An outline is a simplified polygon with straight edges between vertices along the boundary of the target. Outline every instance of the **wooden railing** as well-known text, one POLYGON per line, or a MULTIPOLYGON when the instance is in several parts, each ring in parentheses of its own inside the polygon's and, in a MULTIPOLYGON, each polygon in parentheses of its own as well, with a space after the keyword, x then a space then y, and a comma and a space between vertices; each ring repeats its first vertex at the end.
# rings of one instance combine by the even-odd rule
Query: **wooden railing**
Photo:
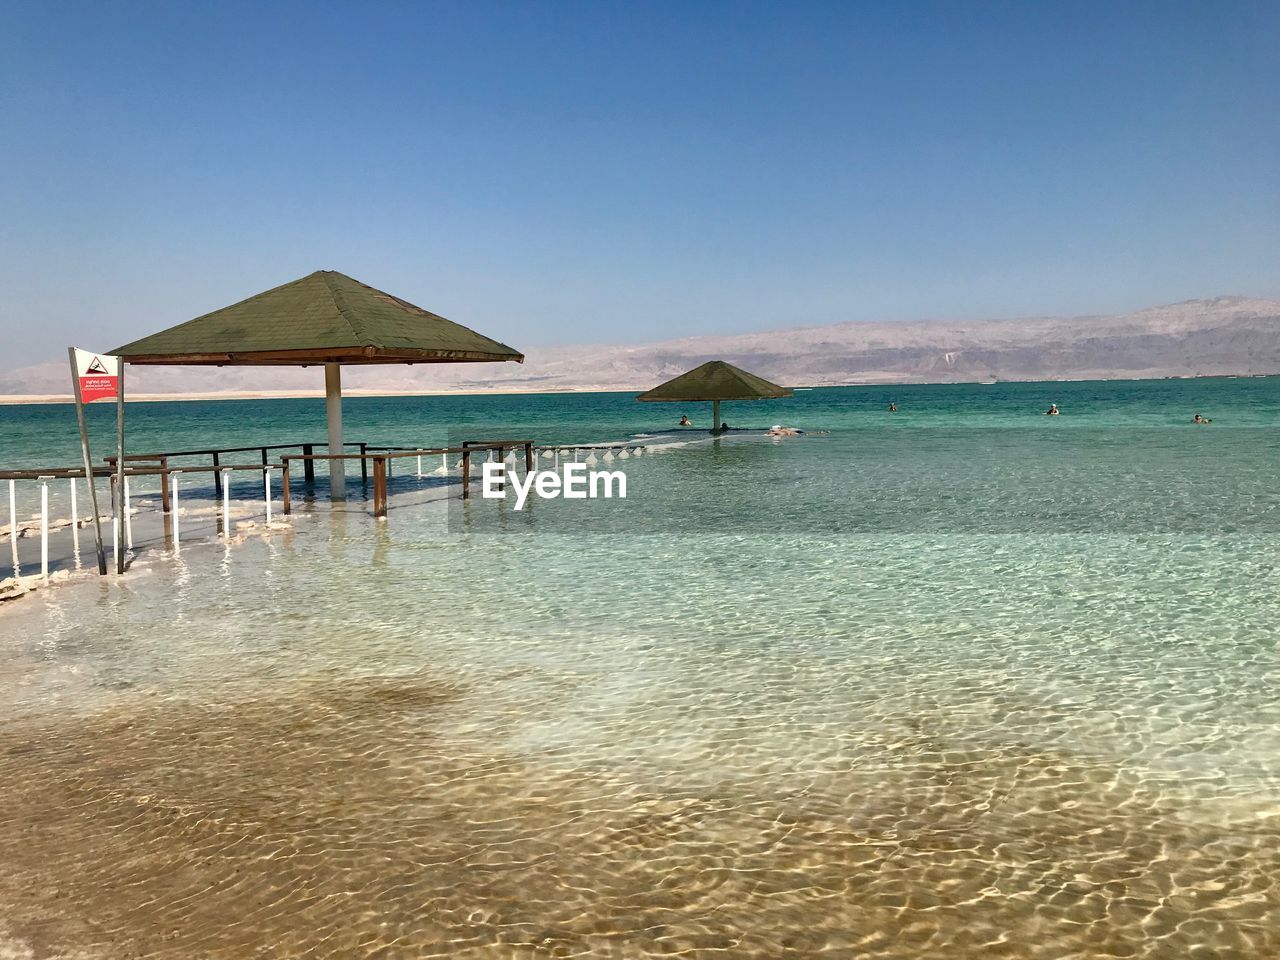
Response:
MULTIPOLYGON (((473 454, 494 451, 503 460, 509 449, 522 449, 527 470, 533 470, 536 456, 532 439, 508 439, 464 441, 460 446, 420 447, 369 444, 365 441, 344 443, 344 448, 357 448, 359 453, 315 453, 315 448, 328 446, 324 443, 264 444, 234 447, 204 448, 126 455, 124 475, 128 477, 157 476, 161 478, 161 507, 166 515, 173 510, 173 477, 180 474, 209 473, 213 476, 216 497, 225 501, 227 492, 224 483, 224 471, 281 471, 284 513, 291 513, 291 462, 302 462, 305 483, 315 483, 315 461, 354 460, 360 461, 362 479, 367 481, 370 461, 373 468, 373 503, 375 516, 386 517, 388 505, 388 482, 394 460, 431 455, 461 456, 462 498, 469 498, 473 454), (254 451, 260 454, 261 464, 222 464, 222 455, 254 451), (211 456, 211 465, 174 465, 174 458, 211 456), (283 450, 301 450, 296 454, 283 454, 278 464, 270 463, 270 452, 283 450)), ((86 472, 80 466, 0 471, 0 480, 83 478, 86 472)), ((115 483, 117 457, 109 456, 103 459, 106 465, 92 468, 93 477, 109 477, 115 483)), ((579 445, 576 449, 592 449, 597 447, 579 445)))
MULTIPOLYGON (((300 449, 304 455, 313 455, 316 448, 328 448, 327 442, 316 443, 295 443, 256 445, 234 447, 212 448, 133 454, 126 455, 125 462, 155 463, 166 476, 170 472, 169 461, 177 458, 207 456, 212 457, 212 467, 215 471, 221 468, 221 455, 256 451, 260 453, 261 462, 264 467, 270 463, 269 453, 273 451, 300 449)), ((314 466, 309 461, 305 467, 305 480, 309 483, 314 483, 314 466)), ((214 472, 215 494, 221 498, 222 492, 221 474, 214 472)), ((358 448, 363 454, 367 445, 362 442, 343 443, 344 447, 358 448)), ((162 505, 165 512, 170 510, 168 492, 162 498, 162 505)), ((115 465, 117 457, 109 455, 103 461, 110 465, 115 465)), ((367 482, 367 473, 362 462, 362 482, 367 482)), ((166 478, 164 485, 167 491, 168 482, 166 478)))
POLYGON ((371 449, 380 452, 363 452, 356 454, 310 454, 286 455, 281 457, 283 497, 283 510, 285 514, 291 513, 291 477, 290 464, 296 460, 308 465, 317 460, 360 460, 363 466, 370 460, 373 464, 373 511, 375 517, 386 517, 388 508, 388 483, 391 462, 398 459, 431 455, 460 455, 462 464, 461 478, 463 499, 470 498, 471 457, 473 453, 496 450, 500 459, 504 457, 508 448, 523 447, 526 469, 531 469, 534 462, 534 449, 532 440, 500 440, 496 441, 465 441, 461 447, 404 447, 376 447, 371 449))

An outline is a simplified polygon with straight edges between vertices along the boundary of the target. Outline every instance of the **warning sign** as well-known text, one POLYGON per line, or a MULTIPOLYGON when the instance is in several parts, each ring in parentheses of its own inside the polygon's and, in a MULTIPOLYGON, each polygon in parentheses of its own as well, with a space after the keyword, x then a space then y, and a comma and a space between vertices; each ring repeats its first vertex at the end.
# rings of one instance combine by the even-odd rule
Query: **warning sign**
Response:
POLYGON ((119 358, 110 355, 96 354, 76 348, 75 353, 76 368, 82 403, 88 403, 102 399, 116 399, 119 388, 119 358))

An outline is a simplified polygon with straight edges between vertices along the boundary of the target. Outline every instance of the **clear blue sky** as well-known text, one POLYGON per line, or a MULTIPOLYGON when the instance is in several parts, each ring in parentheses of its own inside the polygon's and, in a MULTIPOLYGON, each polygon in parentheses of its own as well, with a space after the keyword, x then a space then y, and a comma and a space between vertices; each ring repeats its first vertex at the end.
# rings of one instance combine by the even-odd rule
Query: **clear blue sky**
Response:
POLYGON ((60 357, 69 341, 103 349, 320 268, 338 269, 519 346, 582 341, 622 342, 850 320, 1108 312, 1222 293, 1280 295, 1280 3, 354 3, 65 3, 0 0, 0 281, 1 369, 60 357))

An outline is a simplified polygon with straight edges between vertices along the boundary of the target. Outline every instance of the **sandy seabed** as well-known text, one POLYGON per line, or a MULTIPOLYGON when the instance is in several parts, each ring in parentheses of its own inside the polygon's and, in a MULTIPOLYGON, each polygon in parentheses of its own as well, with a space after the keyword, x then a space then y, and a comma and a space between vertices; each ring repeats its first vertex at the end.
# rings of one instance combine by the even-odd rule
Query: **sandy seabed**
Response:
POLYGON ((103 714, 9 721, 0 733, 0 904, 12 956, 96 958, 395 957, 1026 957, 1271 957, 1280 950, 1276 883, 1280 868, 1273 824, 1217 829, 1185 822, 1158 792, 1104 764, 1037 752, 967 753, 945 749, 922 731, 894 748, 908 762, 884 769, 848 767, 799 786, 765 776, 757 789, 691 789, 638 783, 619 771, 477 752, 438 734, 464 692, 426 674, 389 679, 310 681, 263 697, 209 705, 147 696, 103 714))

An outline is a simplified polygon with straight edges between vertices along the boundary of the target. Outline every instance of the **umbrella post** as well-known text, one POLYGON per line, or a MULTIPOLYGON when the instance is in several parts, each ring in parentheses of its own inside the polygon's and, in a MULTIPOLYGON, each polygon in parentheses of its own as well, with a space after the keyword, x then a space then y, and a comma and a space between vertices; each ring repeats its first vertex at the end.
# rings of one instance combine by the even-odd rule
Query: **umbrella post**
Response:
POLYGON ((713 415, 712 434, 717 436, 721 432, 720 425, 721 422, 720 417, 720 400, 713 400, 713 415))
POLYGON ((326 402, 328 427, 328 439, 330 483, 330 495, 332 500, 345 500, 345 460, 331 458, 335 455, 339 456, 344 453, 343 438, 341 385, 340 363, 325 363, 326 402))

